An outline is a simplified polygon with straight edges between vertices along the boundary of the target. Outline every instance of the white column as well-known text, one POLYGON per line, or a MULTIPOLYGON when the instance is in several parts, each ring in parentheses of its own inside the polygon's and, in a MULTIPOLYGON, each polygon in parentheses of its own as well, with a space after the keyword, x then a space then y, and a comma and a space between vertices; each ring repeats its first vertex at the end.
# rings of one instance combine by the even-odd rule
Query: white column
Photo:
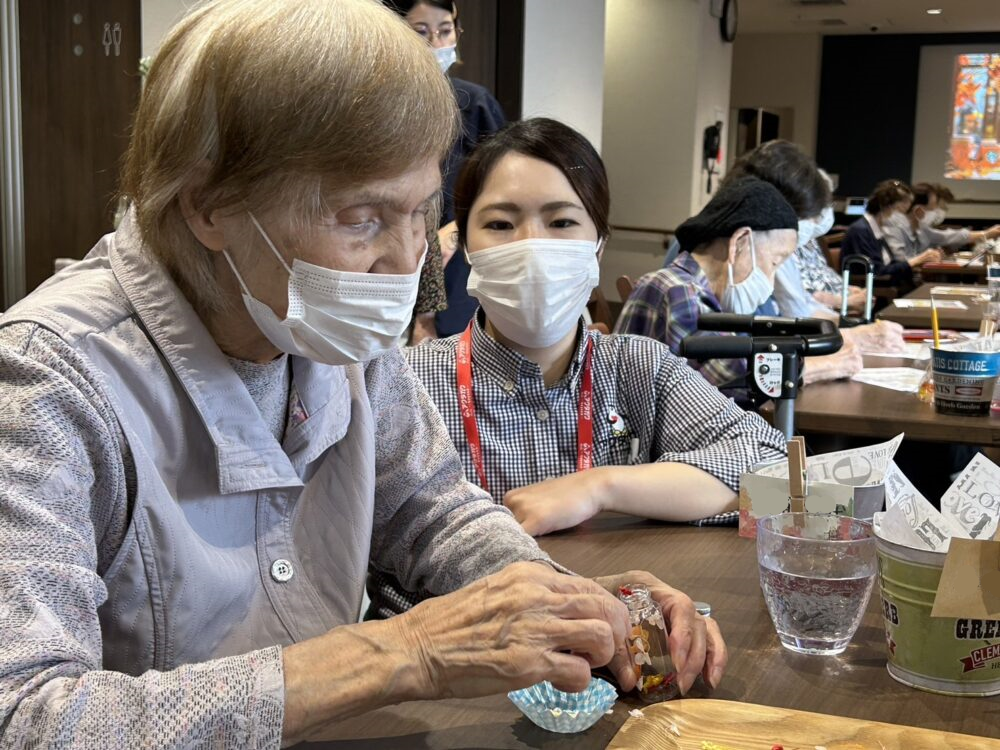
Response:
POLYGON ((165 37, 174 24, 195 4, 195 0, 142 0, 141 4, 142 44, 142 58, 154 55, 165 37))
POLYGON ((23 174, 21 119, 18 0, 0 0, 0 142, 0 199, 2 215, 2 256, 4 285, 0 309, 5 309, 25 295, 25 262, 23 174))
MULTIPOLYGON (((611 181, 612 225, 671 231, 707 203, 706 174, 702 168, 702 140, 704 128, 721 119, 728 128, 732 45, 721 41, 718 19, 710 14, 710 0, 606 0, 605 81, 603 135, 603 153, 611 181)), ((663 257, 662 234, 616 231, 603 260, 602 289, 610 299, 617 299, 614 282, 622 273, 635 277, 660 267, 663 257)), ((717 187, 722 174, 713 177, 713 190, 717 187)))
POLYGON ((526 0, 522 102, 522 117, 546 116, 568 124, 584 134, 600 152, 602 145, 602 131, 604 88, 605 0, 526 0))

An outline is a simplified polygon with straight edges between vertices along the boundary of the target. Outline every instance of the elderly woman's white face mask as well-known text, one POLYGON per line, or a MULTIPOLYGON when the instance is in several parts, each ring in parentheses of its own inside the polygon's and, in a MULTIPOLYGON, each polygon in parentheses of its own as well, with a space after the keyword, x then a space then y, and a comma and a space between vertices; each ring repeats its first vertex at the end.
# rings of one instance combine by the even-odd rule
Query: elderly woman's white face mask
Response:
POLYGON ((758 263, 753 232, 746 234, 750 257, 751 269, 747 277, 738 283, 734 281, 734 270, 732 262, 728 263, 727 270, 728 275, 727 284, 720 302, 723 310, 739 314, 750 315, 760 306, 764 304, 772 294, 774 289, 773 280, 766 275, 758 263))
POLYGON ((427 249, 426 244, 415 272, 408 274, 382 274, 341 271, 319 266, 294 258, 291 268, 254 215, 248 211, 251 221, 279 262, 288 273, 288 311, 284 320, 279 319, 272 309, 252 295, 227 251, 222 251, 241 286, 245 307, 263 335, 277 348, 283 352, 331 365, 343 365, 367 361, 395 346, 409 324, 417 294, 420 276, 427 249))

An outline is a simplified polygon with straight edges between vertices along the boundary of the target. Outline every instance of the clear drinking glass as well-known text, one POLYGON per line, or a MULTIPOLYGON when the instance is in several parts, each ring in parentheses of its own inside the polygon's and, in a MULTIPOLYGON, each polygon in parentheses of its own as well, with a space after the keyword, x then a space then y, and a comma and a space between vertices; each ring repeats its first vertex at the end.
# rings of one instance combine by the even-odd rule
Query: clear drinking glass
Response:
POLYGON ((785 513, 759 519, 757 525, 757 545, 760 579, 767 606, 782 646, 800 653, 826 655, 838 654, 844 651, 855 633, 868 604, 876 570, 875 538, 870 523, 842 516, 802 513, 785 513))

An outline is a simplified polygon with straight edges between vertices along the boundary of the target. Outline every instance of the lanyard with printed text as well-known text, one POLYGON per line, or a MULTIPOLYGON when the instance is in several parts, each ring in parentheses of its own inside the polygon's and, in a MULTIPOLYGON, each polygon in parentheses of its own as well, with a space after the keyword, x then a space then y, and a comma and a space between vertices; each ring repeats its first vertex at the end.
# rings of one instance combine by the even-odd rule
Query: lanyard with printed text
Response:
MULTIPOLYGON (((459 408, 465 432, 481 487, 488 492, 483 453, 475 410, 472 380, 472 326, 471 322, 458 341, 456 352, 456 374, 459 408)), ((591 468, 593 464, 593 390, 591 366, 592 360, 592 339, 588 338, 584 359, 578 405, 578 441, 577 472, 591 468)))

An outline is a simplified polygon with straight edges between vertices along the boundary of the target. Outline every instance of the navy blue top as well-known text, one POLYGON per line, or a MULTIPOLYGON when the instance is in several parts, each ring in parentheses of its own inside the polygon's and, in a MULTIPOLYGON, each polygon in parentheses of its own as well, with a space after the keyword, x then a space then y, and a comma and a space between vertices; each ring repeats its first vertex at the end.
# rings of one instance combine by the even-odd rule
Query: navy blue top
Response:
MULTIPOLYGON (((507 121, 500 105, 487 89, 474 83, 454 78, 451 79, 462 118, 462 132, 453 145, 444 165, 442 226, 454 220, 454 185, 463 162, 481 140, 499 130, 507 121)), ((478 306, 478 301, 467 294, 467 284, 470 268, 462 252, 455 252, 444 269, 445 285, 448 308, 435 314, 437 335, 443 338, 463 331, 471 320, 478 306)))
POLYGON ((913 287, 913 273, 909 263, 905 261, 893 260, 887 243, 884 238, 877 238, 866 217, 862 216, 849 226, 841 245, 841 266, 850 255, 863 255, 871 261, 874 274, 878 276, 889 276, 895 286, 913 287))

